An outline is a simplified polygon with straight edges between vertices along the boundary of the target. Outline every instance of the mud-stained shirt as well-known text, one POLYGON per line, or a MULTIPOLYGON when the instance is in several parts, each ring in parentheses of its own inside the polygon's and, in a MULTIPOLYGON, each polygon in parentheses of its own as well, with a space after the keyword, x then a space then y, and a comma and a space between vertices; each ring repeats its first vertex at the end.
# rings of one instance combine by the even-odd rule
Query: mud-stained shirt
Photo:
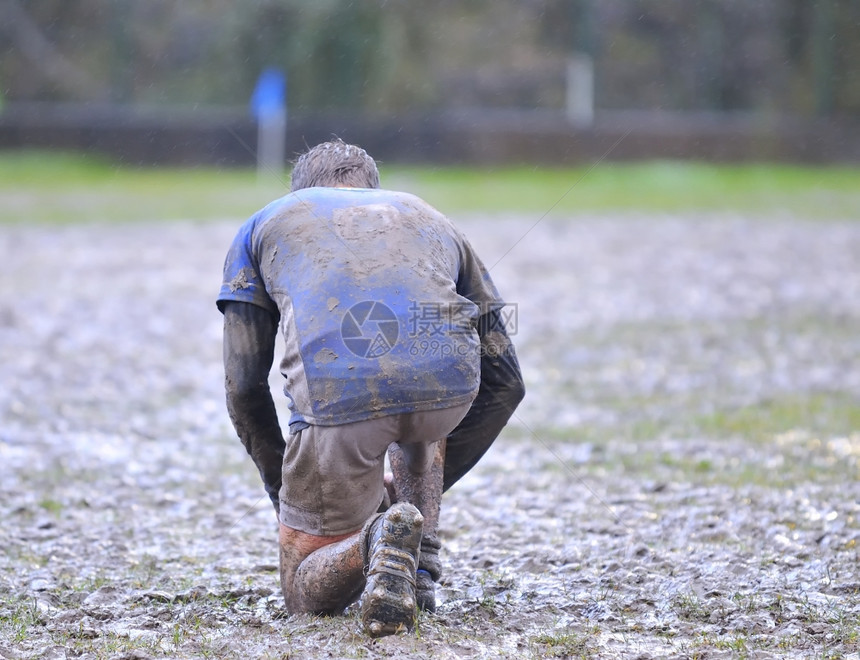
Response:
POLYGON ((286 349, 280 366, 291 411, 290 427, 294 431, 309 424, 336 425, 392 414, 449 407, 470 401, 478 390, 480 378, 480 344, 475 323, 480 316, 503 305, 489 274, 464 237, 445 216, 411 194, 376 189, 309 188, 291 193, 265 207, 241 226, 226 259, 218 307, 231 300, 255 304, 279 316, 286 349))

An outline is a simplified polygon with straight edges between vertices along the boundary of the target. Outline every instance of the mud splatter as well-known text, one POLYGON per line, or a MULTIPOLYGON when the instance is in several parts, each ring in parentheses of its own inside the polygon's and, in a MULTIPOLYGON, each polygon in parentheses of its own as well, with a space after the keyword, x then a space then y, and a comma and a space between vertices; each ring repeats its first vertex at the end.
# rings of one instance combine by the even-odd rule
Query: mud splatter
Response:
POLYGON ((232 293, 240 289, 245 289, 250 287, 250 283, 247 278, 246 269, 242 268, 228 285, 232 293))
POLYGON ((314 356, 314 362, 321 364, 328 364, 335 361, 338 357, 336 352, 329 348, 321 348, 314 356))

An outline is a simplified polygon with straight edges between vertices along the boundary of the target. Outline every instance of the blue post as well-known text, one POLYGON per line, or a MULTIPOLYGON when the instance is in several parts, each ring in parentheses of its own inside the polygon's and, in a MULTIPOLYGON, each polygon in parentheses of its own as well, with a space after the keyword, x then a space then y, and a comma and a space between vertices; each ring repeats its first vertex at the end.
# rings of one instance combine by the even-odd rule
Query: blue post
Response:
POLYGON ((259 178, 266 170, 279 177, 282 175, 285 159, 285 143, 287 116, 287 84, 286 77, 279 69, 267 68, 260 75, 250 101, 251 111, 258 123, 257 164, 259 178))

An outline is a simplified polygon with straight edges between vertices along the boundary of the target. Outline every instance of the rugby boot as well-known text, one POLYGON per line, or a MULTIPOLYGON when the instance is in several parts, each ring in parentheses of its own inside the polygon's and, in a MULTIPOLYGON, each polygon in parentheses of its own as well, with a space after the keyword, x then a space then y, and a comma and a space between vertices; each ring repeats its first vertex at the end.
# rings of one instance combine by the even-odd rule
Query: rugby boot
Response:
POLYGON ((416 507, 406 502, 399 502, 392 505, 371 527, 368 534, 368 555, 366 585, 361 597, 361 619, 367 633, 374 638, 412 629, 416 615, 416 575, 423 525, 423 517, 416 507))

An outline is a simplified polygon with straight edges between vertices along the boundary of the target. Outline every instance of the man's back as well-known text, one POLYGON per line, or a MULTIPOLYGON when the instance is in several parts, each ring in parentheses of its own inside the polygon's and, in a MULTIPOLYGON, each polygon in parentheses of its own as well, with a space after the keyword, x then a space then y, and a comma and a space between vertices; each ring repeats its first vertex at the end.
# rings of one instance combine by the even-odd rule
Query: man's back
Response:
POLYGON ((238 271, 243 297, 250 293, 260 305, 276 305, 286 346, 281 366, 294 407, 294 420, 318 424, 342 424, 382 415, 455 406, 473 397, 479 382, 479 342, 473 324, 486 305, 498 304, 498 295, 465 240, 445 217, 413 195, 379 189, 311 188, 295 192, 270 204, 246 224, 247 266, 238 271), (268 304, 257 285, 262 284, 268 304))

